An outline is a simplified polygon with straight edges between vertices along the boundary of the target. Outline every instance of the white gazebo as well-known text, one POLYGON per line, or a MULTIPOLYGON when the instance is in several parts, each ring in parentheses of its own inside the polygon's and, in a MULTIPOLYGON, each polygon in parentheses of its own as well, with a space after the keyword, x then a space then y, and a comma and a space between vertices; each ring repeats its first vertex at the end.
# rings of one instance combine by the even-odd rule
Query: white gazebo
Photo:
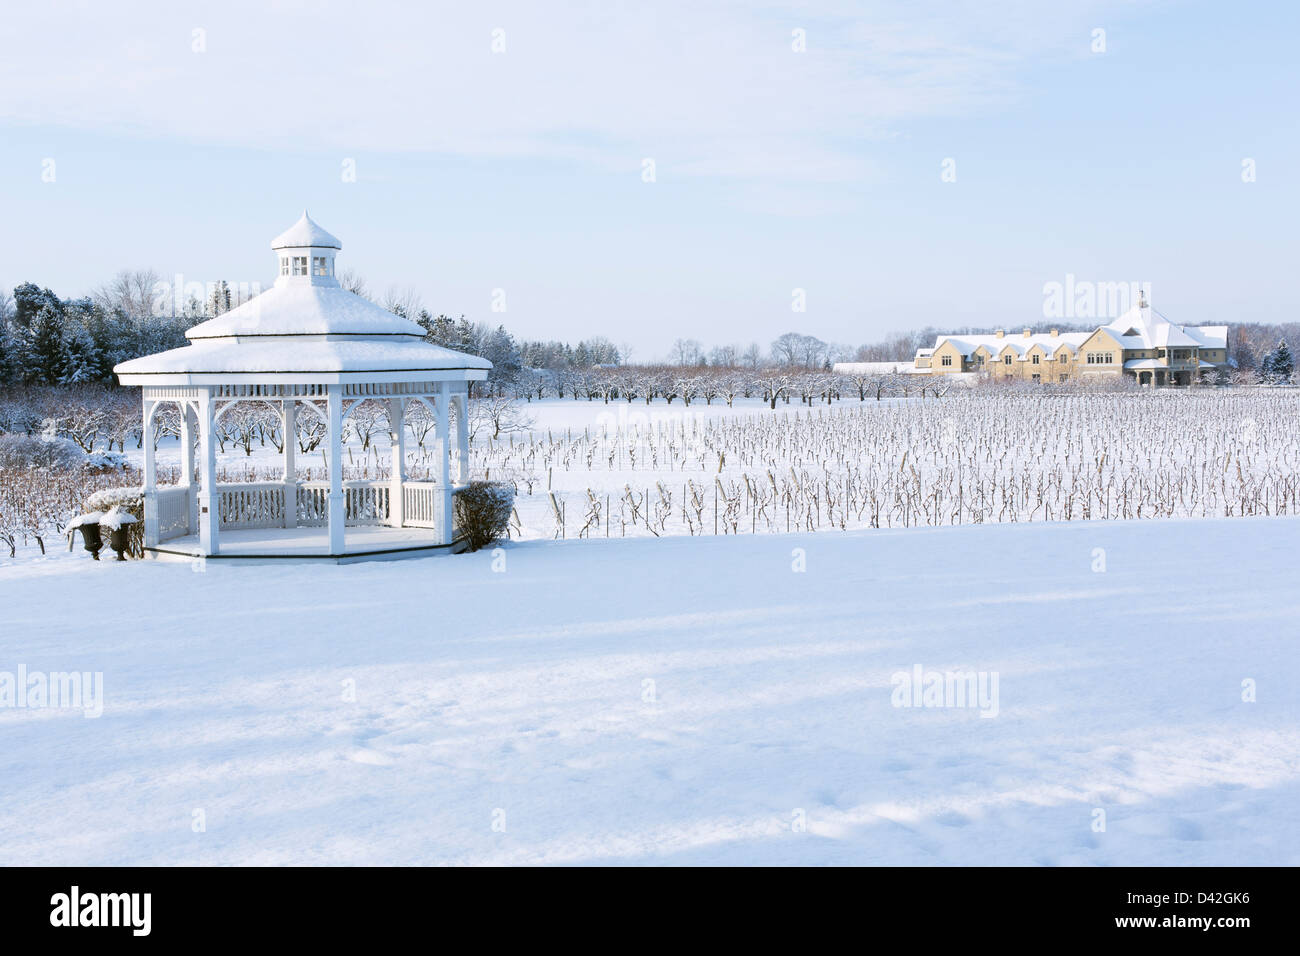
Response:
POLYGON ((458 548, 453 519, 453 494, 468 478, 468 383, 487 378, 489 361, 427 343, 421 327, 343 289, 335 277, 335 258, 342 244, 303 213, 298 222, 272 242, 279 274, 273 287, 242 305, 187 331, 188 346, 121 363, 114 369, 123 384, 142 386, 146 552, 153 557, 258 559, 303 558, 342 561, 381 557, 415 556, 458 548), (280 480, 252 483, 217 483, 215 427, 238 403, 261 402, 279 413, 283 436, 283 466, 280 480), (393 449, 390 478, 379 480, 343 480, 343 426, 356 405, 371 399, 384 404, 393 449), (313 405, 326 424, 327 481, 298 481, 295 461, 296 416, 301 405, 313 405), (420 402, 431 412, 436 428, 435 466, 430 481, 407 481, 405 458, 405 411, 420 402), (180 412, 181 485, 157 487, 154 445, 155 414, 167 403, 174 403, 180 412), (456 420, 455 470, 449 425, 456 420), (199 461, 195 479, 194 437, 197 432, 199 461))

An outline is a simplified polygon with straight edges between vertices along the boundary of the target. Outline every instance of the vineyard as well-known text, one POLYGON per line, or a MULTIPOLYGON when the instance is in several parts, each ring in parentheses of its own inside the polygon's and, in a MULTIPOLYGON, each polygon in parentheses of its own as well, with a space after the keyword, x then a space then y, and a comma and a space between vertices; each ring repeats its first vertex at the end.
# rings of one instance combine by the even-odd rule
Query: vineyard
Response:
POLYGON ((515 483, 522 528, 539 536, 731 534, 1017 522, 1293 514, 1300 495, 1300 443, 1296 429, 1300 395, 1292 391, 1207 391, 1199 393, 1053 395, 955 394, 942 400, 850 403, 765 417, 624 416, 580 429, 551 430, 476 447, 475 470, 515 483))
MULTIPOLYGON (((520 412, 508 431, 475 426, 471 457, 472 474, 513 484, 517 492, 512 536, 547 538, 754 534, 1014 522, 1291 515, 1300 505, 1300 392, 1288 389, 1209 389, 1191 392, 1051 393, 956 391, 938 399, 842 400, 832 405, 769 409, 766 402, 705 409, 584 402, 535 403, 526 410, 545 415, 539 425, 520 412)), ((0 464, 0 540, 9 546, 48 539, 98 487, 139 483, 139 472, 130 465, 118 472, 0 464)), ((232 439, 220 463, 219 482, 279 479, 278 451, 284 440, 273 429, 248 429, 232 439)), ((349 478, 383 478, 389 474, 385 423, 363 410, 349 421, 346 470, 349 478)), ((299 442, 298 478, 318 481, 326 473, 316 425, 309 421, 299 442)), ((433 459, 429 422, 416 421, 408 445, 408 471, 416 479, 428 477, 433 459)), ((160 481, 180 478, 162 446, 160 481)), ((229 416, 234 423, 259 416, 229 416)))

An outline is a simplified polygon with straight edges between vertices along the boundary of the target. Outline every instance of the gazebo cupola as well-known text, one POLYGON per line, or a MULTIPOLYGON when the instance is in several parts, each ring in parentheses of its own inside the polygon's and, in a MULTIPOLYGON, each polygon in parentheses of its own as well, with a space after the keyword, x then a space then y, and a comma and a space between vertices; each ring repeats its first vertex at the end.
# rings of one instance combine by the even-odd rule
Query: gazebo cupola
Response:
POLYGON ((340 287, 334 265, 342 243, 304 214, 272 243, 279 271, 273 287, 234 309, 186 331, 190 345, 119 364, 114 370, 123 384, 143 387, 145 548, 155 556, 356 558, 387 554, 416 554, 457 547, 452 505, 455 488, 468 480, 468 383, 486 379, 491 362, 426 342, 422 327, 340 287), (218 483, 216 460, 217 431, 224 417, 248 402, 265 406, 278 414, 282 437, 282 475, 274 481, 218 483), (344 425, 361 403, 378 403, 387 417, 392 445, 390 477, 376 480, 345 477, 344 425), (181 485, 157 488, 154 446, 155 415, 168 402, 180 410, 181 485), (414 409, 431 416, 436 430, 436 454, 430 480, 408 481, 405 458, 406 415, 414 409), (320 417, 328 438, 321 444, 328 480, 301 480, 294 461, 299 413, 320 417), (200 453, 196 481, 193 437, 200 453), (328 532, 313 538, 309 529, 319 526, 328 532), (365 528, 349 539, 344 528, 365 528), (454 452, 450 428, 456 422, 454 452))
POLYGON ((334 266, 335 257, 341 246, 339 240, 315 223, 305 209, 300 219, 291 227, 272 241, 271 248, 277 253, 279 270, 276 285, 294 282, 298 284, 337 285, 334 266))

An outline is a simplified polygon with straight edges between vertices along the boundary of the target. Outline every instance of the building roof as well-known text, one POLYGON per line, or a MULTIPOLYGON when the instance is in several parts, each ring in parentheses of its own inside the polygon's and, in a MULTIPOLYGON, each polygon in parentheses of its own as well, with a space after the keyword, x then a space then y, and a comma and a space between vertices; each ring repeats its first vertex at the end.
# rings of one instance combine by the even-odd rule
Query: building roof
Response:
POLYGON ((275 238, 270 245, 272 249, 313 247, 341 249, 341 242, 311 219, 305 209, 299 220, 287 230, 275 238))
POLYGON ((1189 347, 1227 349, 1227 326, 1208 326, 1196 327, 1175 325, 1143 300, 1113 321, 1102 327, 1119 340, 1125 349, 1140 349, 1144 350, 1174 347, 1189 347))
POLYGON ((1049 333, 1034 333, 1026 336, 1022 333, 998 335, 988 334, 941 335, 936 338, 935 351, 946 342, 953 344, 965 358, 970 358, 981 345, 995 358, 1008 348, 1022 361, 1036 344, 1050 357, 1065 345, 1075 352, 1092 333, 1068 333, 1053 334, 1049 333))
MULTIPOLYGON (((114 370, 124 382, 137 385, 156 380, 136 376, 166 376, 169 381, 187 376, 394 373, 465 370, 464 378, 482 379, 492 364, 485 359, 425 342, 424 328, 342 288, 332 275, 281 275, 272 288, 219 317, 201 323, 186 332, 190 345, 121 363, 114 370)), ((276 248, 305 241, 316 247, 341 249, 341 243, 305 215, 272 245, 276 248)))

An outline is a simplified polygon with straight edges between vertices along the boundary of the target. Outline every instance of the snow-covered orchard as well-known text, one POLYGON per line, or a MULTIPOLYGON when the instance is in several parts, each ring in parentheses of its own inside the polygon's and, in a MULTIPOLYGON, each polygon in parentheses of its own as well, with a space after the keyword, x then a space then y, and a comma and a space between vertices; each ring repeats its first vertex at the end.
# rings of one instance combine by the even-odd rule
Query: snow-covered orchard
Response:
MULTIPOLYGON (((475 401, 470 414, 471 473, 515 486, 517 508, 511 531, 516 539, 773 533, 1016 522, 1228 517, 1294 514, 1300 493, 1300 391, 1289 389, 1211 389, 1145 392, 1036 391, 985 388, 953 390, 940 397, 875 398, 849 395, 827 404, 770 403, 757 397, 710 405, 599 399, 520 401, 496 396, 475 401)), ((8 428, 51 433, 85 450, 121 449, 128 460, 121 472, 5 460, 0 506, 0 536, 18 546, 35 542, 77 512, 85 495, 102 487, 138 482, 139 430, 129 428, 119 395, 107 392, 101 405, 82 399, 59 410, 47 395, 36 410, 7 405, 8 428)), ((270 406, 243 402, 222 418, 218 480, 277 480, 283 442, 279 417, 270 406)), ((386 478, 390 468, 390 443, 383 405, 366 401, 346 419, 345 470, 349 478, 386 478)), ((306 405, 294 436, 302 481, 325 476, 324 420, 306 405)), ((408 419, 407 472, 420 477, 433 468, 435 422, 421 406, 408 419)), ((179 480, 178 422, 159 418, 159 458, 163 483, 179 480)))

